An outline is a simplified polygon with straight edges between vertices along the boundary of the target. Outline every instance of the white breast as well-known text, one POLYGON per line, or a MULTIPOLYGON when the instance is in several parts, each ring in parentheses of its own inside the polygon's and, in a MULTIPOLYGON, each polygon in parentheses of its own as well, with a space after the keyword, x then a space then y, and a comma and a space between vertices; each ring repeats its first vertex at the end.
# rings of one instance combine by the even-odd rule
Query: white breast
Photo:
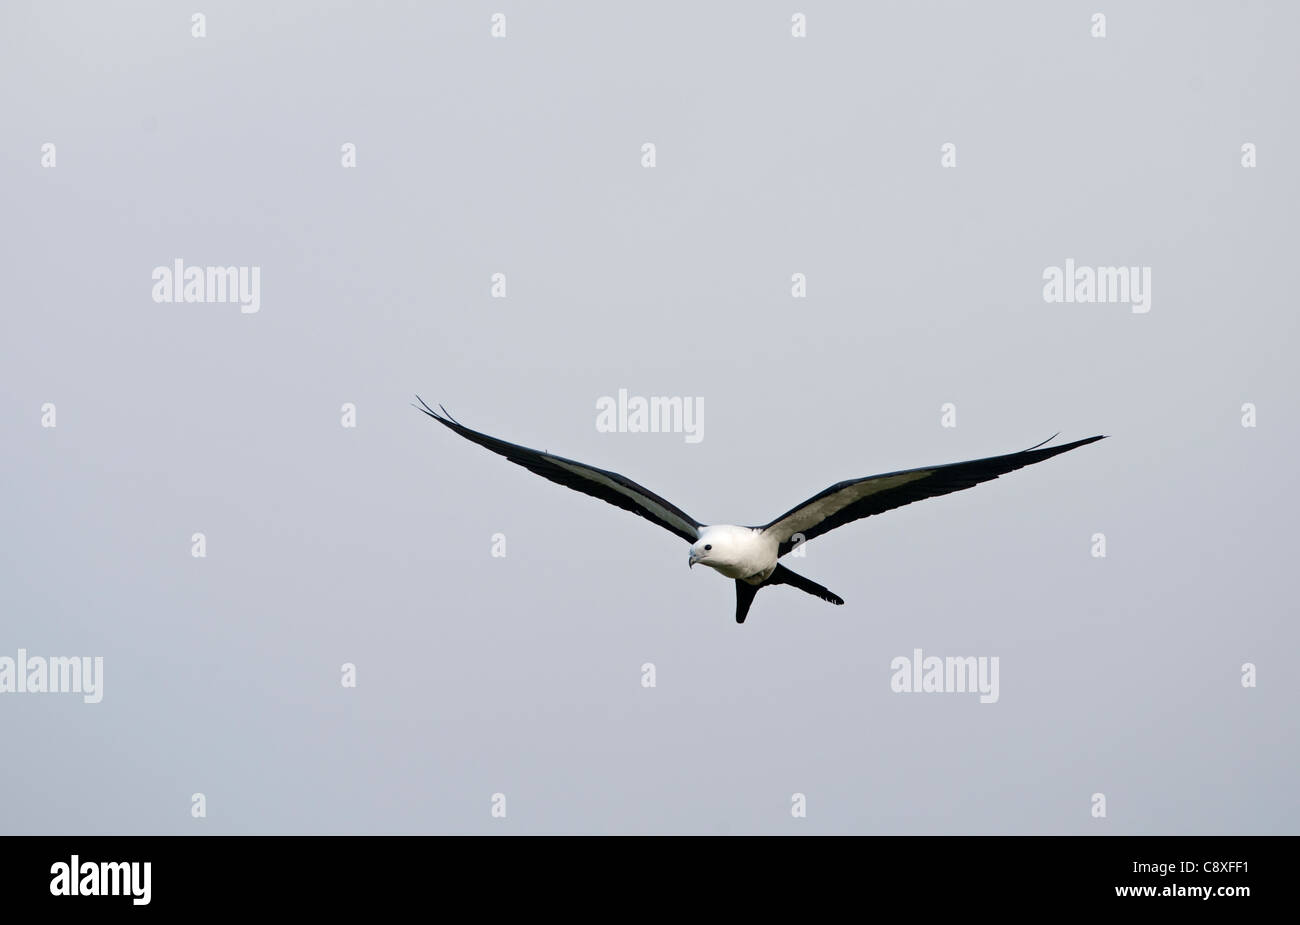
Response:
POLYGON ((776 566, 779 543, 775 537, 753 528, 731 525, 716 525, 704 528, 697 543, 713 543, 725 550, 725 563, 713 566, 722 574, 730 578, 748 578, 756 575, 758 580, 764 580, 776 566))

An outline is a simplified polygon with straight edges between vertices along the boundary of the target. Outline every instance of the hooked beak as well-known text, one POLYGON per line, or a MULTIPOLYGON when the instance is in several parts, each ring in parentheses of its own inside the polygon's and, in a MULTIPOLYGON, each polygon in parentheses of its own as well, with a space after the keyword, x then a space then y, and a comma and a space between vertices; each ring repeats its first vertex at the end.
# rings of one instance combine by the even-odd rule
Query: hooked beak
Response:
POLYGON ((693 553, 689 556, 688 567, 694 568, 693 565, 700 560, 701 557, 697 556, 693 553))

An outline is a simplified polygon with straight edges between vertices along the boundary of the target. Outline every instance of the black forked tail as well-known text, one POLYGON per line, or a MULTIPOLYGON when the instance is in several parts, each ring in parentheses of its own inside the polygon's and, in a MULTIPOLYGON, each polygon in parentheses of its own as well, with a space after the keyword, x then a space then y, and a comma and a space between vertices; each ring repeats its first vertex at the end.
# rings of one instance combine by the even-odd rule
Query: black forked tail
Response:
POLYGON ((844 605, 844 600, 823 586, 795 573, 779 563, 769 578, 761 584, 751 584, 741 578, 736 580, 737 599, 736 614, 736 623, 743 623, 759 590, 770 585, 784 584, 789 585, 837 605, 844 605))

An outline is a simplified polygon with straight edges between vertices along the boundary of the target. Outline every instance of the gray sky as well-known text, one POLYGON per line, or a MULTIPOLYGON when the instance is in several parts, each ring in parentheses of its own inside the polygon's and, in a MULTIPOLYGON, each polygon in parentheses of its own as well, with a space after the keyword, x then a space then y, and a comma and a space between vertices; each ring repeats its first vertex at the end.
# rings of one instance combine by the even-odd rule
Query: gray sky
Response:
POLYGON ((189 8, 161 2, 110 8, 90 3, 6 3, 0 10, 0 221, 8 296, 0 336, 0 655, 103 656, 104 697, 0 693, 2 832, 429 832, 1296 833, 1298 826, 1294 593, 1297 183, 1297 8, 1283 4, 1110 4, 1102 40, 1084 4, 502 4, 205 4, 207 37, 192 38, 189 8), (847 599, 837 608, 786 587, 764 591, 737 627, 732 582, 686 566, 686 544, 640 519, 536 478, 443 430, 408 406, 415 391, 484 432, 623 472, 707 522, 763 523, 837 480, 1019 450, 1052 435, 1112 438, 977 488, 868 519, 813 541, 792 567, 847 599), (151 272, 175 261, 260 268, 260 309, 153 301, 151 272), (596 431, 596 400, 619 391, 704 399, 704 438, 596 431), (891 692, 892 658, 924 654, 1000 658, 1000 698, 891 692), (1043 301, 1043 270, 1077 264, 1152 268, 1152 308, 1043 301), (794 11, 808 14, 807 39, 790 37, 794 11), (356 403, 357 428, 339 426, 342 403, 356 403), (794 272, 807 274, 807 299, 790 297, 794 272), (507 37, 489 35, 494 11, 507 14, 507 37), (506 794, 507 818, 490 817, 492 794, 506 794), (191 794, 206 795, 207 818, 191 818, 191 794), (957 167, 939 166, 943 143, 957 145, 957 167), (207 558, 191 557, 192 533, 206 534, 207 558), (507 274, 507 299, 489 295, 496 272, 507 274), (792 794, 806 794, 807 818, 791 817, 792 794), (357 167, 340 166, 342 144, 356 144, 357 167), (1241 686, 1244 662, 1257 665, 1258 687, 1241 686), (657 687, 642 688, 642 663, 655 663, 657 687), (641 167, 642 143, 656 144, 656 167, 641 167))

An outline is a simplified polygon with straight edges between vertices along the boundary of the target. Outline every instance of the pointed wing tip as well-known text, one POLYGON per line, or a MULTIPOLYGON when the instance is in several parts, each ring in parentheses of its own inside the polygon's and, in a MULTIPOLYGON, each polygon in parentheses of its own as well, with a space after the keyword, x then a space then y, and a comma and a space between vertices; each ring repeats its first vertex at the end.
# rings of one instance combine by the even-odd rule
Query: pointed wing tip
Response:
POLYGON ((417 393, 415 396, 418 405, 413 403, 414 407, 443 424, 459 425, 459 423, 448 413, 443 405, 439 404, 438 408, 442 413, 435 412, 417 393))
MULTIPOLYGON (((1097 435, 1076 441, 1070 446, 1077 447, 1089 444, 1106 438, 1109 435, 1097 435)), ((1061 432, 1057 432, 1050 437, 1036 445, 1029 447, 1025 452, 1029 452, 1043 447, 1059 436, 1061 432)))

